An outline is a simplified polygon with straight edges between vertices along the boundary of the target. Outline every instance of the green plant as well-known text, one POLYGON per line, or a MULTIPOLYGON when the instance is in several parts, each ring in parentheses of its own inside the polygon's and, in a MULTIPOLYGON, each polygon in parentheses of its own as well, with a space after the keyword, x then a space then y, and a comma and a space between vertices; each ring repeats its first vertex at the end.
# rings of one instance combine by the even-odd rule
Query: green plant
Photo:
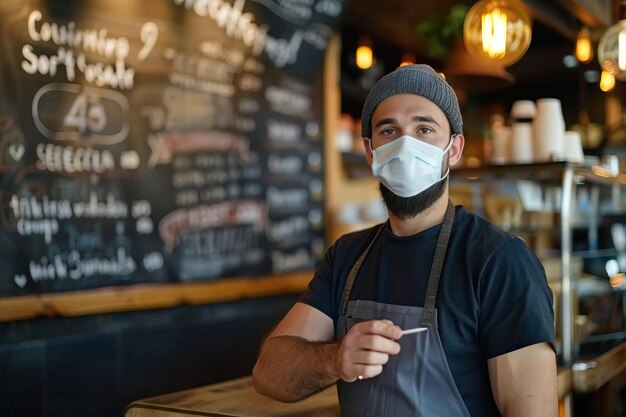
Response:
POLYGON ((416 32, 426 45, 428 55, 434 59, 444 59, 448 54, 451 48, 452 42, 462 36, 464 20, 469 10, 469 6, 461 4, 457 4, 451 8, 447 14, 443 15, 436 14, 416 25, 416 32))

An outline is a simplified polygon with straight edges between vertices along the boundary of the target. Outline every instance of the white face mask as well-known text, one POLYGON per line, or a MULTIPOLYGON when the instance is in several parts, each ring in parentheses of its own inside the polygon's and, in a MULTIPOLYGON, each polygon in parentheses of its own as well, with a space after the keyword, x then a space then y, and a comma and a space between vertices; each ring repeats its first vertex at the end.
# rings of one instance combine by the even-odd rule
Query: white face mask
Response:
POLYGON ((443 158, 453 143, 455 136, 452 137, 448 145, 443 150, 436 146, 427 143, 407 135, 405 135, 373 150, 373 162, 372 167, 373 175, 390 190, 395 194, 402 197, 411 197, 416 195, 447 177, 449 170, 443 175, 441 174, 443 158))

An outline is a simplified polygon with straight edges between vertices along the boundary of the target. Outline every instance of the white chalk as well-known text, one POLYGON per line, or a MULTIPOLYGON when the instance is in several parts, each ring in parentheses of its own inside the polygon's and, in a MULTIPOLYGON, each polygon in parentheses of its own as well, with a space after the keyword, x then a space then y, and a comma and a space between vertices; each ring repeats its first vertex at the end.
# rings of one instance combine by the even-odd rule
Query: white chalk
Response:
POLYGON ((413 328, 404 330, 400 333, 403 335, 405 335, 414 333, 418 333, 424 331, 428 329, 428 327, 416 327, 418 328, 413 328))

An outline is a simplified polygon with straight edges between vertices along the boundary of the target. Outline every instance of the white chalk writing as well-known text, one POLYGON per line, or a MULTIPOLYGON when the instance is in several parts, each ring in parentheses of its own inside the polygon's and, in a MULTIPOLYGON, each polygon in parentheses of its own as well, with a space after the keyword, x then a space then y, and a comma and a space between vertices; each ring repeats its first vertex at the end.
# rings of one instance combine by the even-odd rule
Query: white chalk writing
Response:
POLYGON ((188 9, 192 9, 197 15, 213 19, 219 28, 224 29, 226 35, 230 38, 242 41, 245 46, 251 48, 252 53, 257 56, 264 52, 277 68, 281 68, 296 61, 298 53, 302 43, 303 36, 301 30, 296 30, 289 39, 276 38, 268 35, 269 25, 265 24, 259 25, 254 22, 254 15, 250 13, 242 13, 246 0, 236 0, 232 5, 224 0, 172 0, 177 5, 181 5, 188 9))
POLYGON ((265 96, 269 103, 272 110, 288 115, 294 115, 307 116, 311 110, 311 98, 308 94, 296 92, 290 89, 278 86, 268 86, 265 91, 265 96))
POLYGON ((273 271, 276 273, 280 273, 292 271, 305 268, 311 268, 314 264, 313 260, 308 250, 306 249, 300 249, 293 253, 286 253, 279 251, 272 251, 271 255, 273 271))
POLYGON ((36 148, 37 161, 36 164, 37 168, 44 171, 73 173, 78 172, 88 172, 101 173, 115 169, 115 161, 111 152, 107 150, 101 150, 89 148, 56 145, 50 144, 38 144, 36 148))

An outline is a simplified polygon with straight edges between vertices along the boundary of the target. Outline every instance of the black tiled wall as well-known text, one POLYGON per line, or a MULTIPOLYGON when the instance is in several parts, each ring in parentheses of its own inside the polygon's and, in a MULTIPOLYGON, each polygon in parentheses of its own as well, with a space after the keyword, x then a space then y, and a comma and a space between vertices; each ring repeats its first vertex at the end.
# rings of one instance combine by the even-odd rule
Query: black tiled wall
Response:
POLYGON ((99 417, 122 416, 125 406, 134 400, 222 381, 250 374, 262 339, 296 300, 296 296, 285 296, 192 307, 187 306, 171 309, 70 318, 42 319, 0 324, 0 416, 39 417, 82 416, 99 417))

